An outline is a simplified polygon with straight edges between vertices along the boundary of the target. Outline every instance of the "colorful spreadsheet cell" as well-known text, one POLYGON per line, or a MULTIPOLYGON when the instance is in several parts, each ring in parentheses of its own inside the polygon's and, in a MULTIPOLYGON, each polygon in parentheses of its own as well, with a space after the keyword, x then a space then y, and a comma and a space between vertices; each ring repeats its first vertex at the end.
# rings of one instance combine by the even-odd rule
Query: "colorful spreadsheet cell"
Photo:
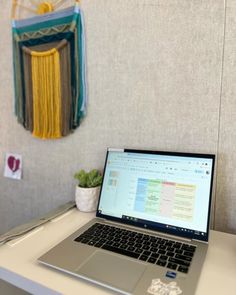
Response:
POLYGON ((158 180, 139 178, 137 182, 137 186, 134 207, 135 211, 149 214, 158 215, 164 217, 169 217, 180 220, 185 221, 191 221, 193 217, 195 197, 196 191, 196 186, 194 185, 174 183, 175 182, 166 182, 162 180, 158 180))

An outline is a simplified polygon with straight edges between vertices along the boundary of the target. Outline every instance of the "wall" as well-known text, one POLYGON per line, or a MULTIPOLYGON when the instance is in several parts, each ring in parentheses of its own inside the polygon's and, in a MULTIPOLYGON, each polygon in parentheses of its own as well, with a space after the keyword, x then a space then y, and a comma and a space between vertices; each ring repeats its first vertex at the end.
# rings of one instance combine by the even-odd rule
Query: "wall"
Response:
POLYGON ((1 35, 0 51, 4 57, 0 59, 0 171, 3 171, 5 152, 14 152, 23 155, 23 180, 17 181, 5 178, 0 173, 0 232, 40 215, 74 198, 74 185, 73 174, 80 168, 103 168, 105 151, 108 146, 196 152, 214 153, 218 155, 218 163, 215 188, 212 225, 217 229, 236 233, 236 219, 233 213, 236 208, 234 193, 236 186, 234 166, 236 162, 233 140, 235 108, 233 80, 235 60, 235 4, 231 1, 218 0, 83 0, 81 5, 85 16, 87 47, 87 59, 89 94, 88 114, 81 126, 70 136, 56 141, 43 141, 35 138, 18 124, 13 114, 13 96, 10 15, 10 1, 0 0, 1 5, 0 30, 1 35))
POLYGON ((232 0, 227 0, 225 23, 225 39, 223 61, 224 61, 223 66, 222 92, 219 128, 219 142, 218 155, 219 159, 218 164, 217 199, 216 208, 216 217, 215 225, 218 230, 226 231, 236 233, 236 168, 236 156, 235 152, 236 134, 236 53, 235 49, 236 41, 236 2, 232 0))

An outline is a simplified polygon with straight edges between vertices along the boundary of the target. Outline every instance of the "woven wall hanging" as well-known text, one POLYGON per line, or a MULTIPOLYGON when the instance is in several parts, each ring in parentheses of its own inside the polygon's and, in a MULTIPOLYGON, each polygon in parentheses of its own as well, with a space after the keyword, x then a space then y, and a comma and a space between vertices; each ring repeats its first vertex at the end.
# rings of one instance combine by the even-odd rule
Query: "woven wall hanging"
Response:
POLYGON ((12 11, 13 56, 14 64, 15 104, 15 114, 19 123, 21 124, 36 137, 44 139, 51 139, 60 138, 69 134, 80 125, 80 123, 86 112, 86 104, 87 98, 86 91, 85 68, 84 25, 82 13, 77 0, 74 6, 57 10, 57 6, 62 6, 63 0, 43 2, 43 1, 30 0, 31 6, 22 5, 19 1, 14 0, 12 11), (23 9, 39 15, 37 15, 21 19, 16 19, 16 14, 19 9, 23 9))

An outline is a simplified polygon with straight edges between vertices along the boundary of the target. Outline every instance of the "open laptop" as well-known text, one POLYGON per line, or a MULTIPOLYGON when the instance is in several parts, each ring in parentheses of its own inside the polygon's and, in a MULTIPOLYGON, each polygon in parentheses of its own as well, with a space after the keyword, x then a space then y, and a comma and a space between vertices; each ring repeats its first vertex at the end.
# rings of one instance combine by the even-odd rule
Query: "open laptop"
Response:
POLYGON ((190 295, 195 293, 196 286, 207 251, 208 243, 212 187, 215 156, 206 154, 180 153, 124 149, 108 149, 106 157, 103 180, 96 214, 95 218, 54 247, 38 259, 39 262, 65 272, 109 288, 124 294, 148 295, 153 294, 190 295))

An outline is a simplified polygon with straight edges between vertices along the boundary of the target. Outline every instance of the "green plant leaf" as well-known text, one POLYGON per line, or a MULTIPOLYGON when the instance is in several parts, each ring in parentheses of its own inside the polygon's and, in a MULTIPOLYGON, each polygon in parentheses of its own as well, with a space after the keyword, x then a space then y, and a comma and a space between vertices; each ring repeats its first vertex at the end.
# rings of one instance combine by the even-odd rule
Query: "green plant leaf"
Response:
POLYGON ((78 186, 79 185, 81 187, 87 188, 91 187, 95 187, 101 185, 102 181, 102 176, 100 172, 96 169, 94 169, 88 172, 85 172, 82 168, 80 171, 74 174, 74 178, 78 180, 79 182, 78 186))

